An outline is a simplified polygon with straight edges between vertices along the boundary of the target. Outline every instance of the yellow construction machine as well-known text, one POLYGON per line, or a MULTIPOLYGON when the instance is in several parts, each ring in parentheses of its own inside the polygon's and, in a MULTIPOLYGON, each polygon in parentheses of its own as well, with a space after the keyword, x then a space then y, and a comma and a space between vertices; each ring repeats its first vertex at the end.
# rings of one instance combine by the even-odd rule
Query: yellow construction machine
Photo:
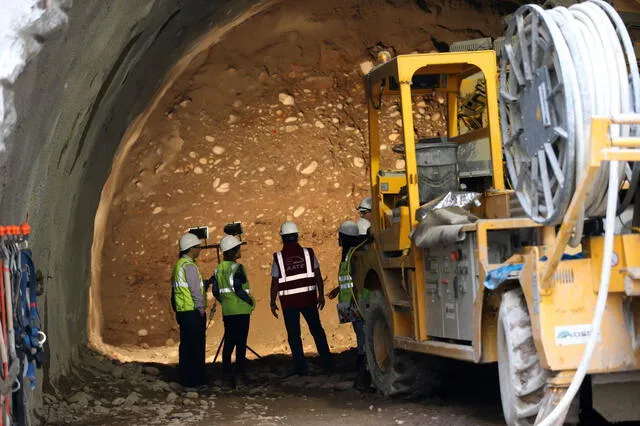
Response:
POLYGON ((498 363, 503 410, 507 424, 559 424, 575 420, 575 409, 594 410, 610 421, 640 420, 640 227, 640 196, 638 192, 640 149, 640 82, 633 46, 615 10, 606 2, 590 1, 569 7, 546 10, 532 4, 521 7, 513 16, 499 50, 500 64, 495 49, 397 56, 371 70, 364 78, 369 110, 370 176, 373 202, 371 243, 356 256, 356 286, 374 291, 366 309, 367 358, 374 385, 385 395, 428 390, 433 364, 422 359, 449 358, 477 363, 498 363), (415 134, 426 114, 417 106, 436 97, 446 100, 447 135, 415 134), (395 103, 401 113, 402 131, 393 152, 404 160, 404 169, 390 166, 387 133, 395 103), (577 408, 579 391, 588 395, 577 408))

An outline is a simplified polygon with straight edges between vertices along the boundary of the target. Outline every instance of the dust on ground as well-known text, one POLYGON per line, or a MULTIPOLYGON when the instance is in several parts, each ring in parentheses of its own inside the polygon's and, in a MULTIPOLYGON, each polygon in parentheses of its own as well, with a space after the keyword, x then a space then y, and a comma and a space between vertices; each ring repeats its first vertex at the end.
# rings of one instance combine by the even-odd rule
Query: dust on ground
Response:
MULTIPOLYGON (((160 103, 132 150, 118 182, 106 229, 99 285, 103 316, 103 340, 135 358, 148 348, 147 359, 176 361, 178 332, 169 301, 171 268, 177 257, 177 240, 190 226, 209 225, 212 243, 218 241, 226 222, 241 221, 246 230, 242 261, 245 265, 258 303, 252 318, 249 342, 259 353, 288 352, 284 324, 272 317, 268 308, 271 255, 280 248, 278 229, 283 220, 295 220, 300 227, 302 244, 315 249, 320 261, 327 291, 335 286, 338 263, 337 228, 343 220, 355 218, 355 208, 361 198, 369 194, 366 108, 361 75, 382 45, 394 48, 397 54, 445 49, 448 42, 502 33, 499 13, 475 1, 475 7, 458 0, 428 7, 429 2, 328 0, 320 2, 287 1, 233 29, 224 41, 198 57, 160 103)), ((415 99, 414 116, 421 137, 444 135, 446 102, 441 98, 430 96, 415 99)), ((401 117, 396 104, 388 102, 382 124, 384 159, 388 167, 403 169, 403 159, 390 151, 393 144, 401 143, 401 117)), ((329 302, 321 317, 333 351, 353 346, 352 328, 339 325, 333 304, 329 302)), ((209 352, 214 351, 222 332, 221 321, 215 321, 209 331, 209 352)), ((206 278, 211 275, 215 264, 213 252, 202 252, 201 269, 206 278)), ((305 350, 315 350, 305 328, 305 350)))
POLYGON ((494 368, 475 366, 470 370, 462 368, 468 374, 456 374, 440 389, 439 394, 411 399, 386 399, 368 390, 353 389, 355 354, 351 351, 338 355, 337 372, 331 375, 322 374, 313 359, 311 365, 312 376, 307 377, 287 376, 292 360, 285 356, 271 356, 248 364, 254 382, 249 386, 240 386, 235 390, 223 388, 218 380, 221 365, 208 364, 208 371, 212 385, 199 389, 185 389, 176 382, 176 367, 164 364, 118 363, 85 350, 81 356, 74 375, 53 387, 46 389, 44 406, 38 413, 39 420, 45 425, 207 425, 211 424, 294 425, 320 425, 331 424, 376 425, 497 425, 502 424, 498 394, 497 373, 494 368))

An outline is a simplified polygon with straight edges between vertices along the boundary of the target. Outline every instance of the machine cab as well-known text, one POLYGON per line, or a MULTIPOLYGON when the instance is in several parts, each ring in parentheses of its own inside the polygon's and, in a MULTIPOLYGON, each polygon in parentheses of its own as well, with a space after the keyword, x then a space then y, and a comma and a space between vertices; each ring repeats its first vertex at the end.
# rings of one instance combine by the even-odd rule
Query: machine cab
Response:
POLYGON ((374 201, 374 228, 383 252, 389 257, 399 256, 411 246, 409 235, 417 223, 416 212, 420 206, 447 192, 459 190, 461 181, 467 191, 504 190, 502 155, 498 117, 496 55, 493 50, 474 52, 400 55, 374 68, 365 78, 368 101, 372 197, 374 201), (432 127, 420 126, 427 118, 423 107, 425 99, 436 100, 445 106, 446 129, 436 133, 432 127), (385 129, 390 118, 401 129, 401 133, 387 136, 385 129))

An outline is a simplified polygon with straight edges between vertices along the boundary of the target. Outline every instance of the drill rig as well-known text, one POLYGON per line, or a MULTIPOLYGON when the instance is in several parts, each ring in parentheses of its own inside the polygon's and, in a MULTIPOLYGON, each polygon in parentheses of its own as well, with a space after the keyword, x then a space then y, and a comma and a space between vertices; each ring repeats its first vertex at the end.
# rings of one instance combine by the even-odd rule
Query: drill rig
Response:
POLYGON ((512 16, 504 38, 499 41, 500 63, 491 43, 483 50, 397 56, 371 70, 364 78, 369 110, 370 177, 373 202, 372 243, 356 256, 356 286, 374 291, 366 311, 367 360, 374 384, 384 395, 418 392, 431 388, 435 356, 479 363, 498 363, 503 412, 508 425, 559 424, 576 420, 576 412, 594 410, 610 421, 640 420, 640 197, 637 193, 640 176, 640 80, 633 44, 619 15, 610 4, 595 0, 564 7, 521 6, 512 16), (446 102, 447 133, 439 138, 421 138, 415 133, 425 116, 418 106, 436 95, 446 102), (392 150, 403 156, 404 168, 386 167, 383 133, 392 103, 397 102, 402 120, 401 143, 392 150))

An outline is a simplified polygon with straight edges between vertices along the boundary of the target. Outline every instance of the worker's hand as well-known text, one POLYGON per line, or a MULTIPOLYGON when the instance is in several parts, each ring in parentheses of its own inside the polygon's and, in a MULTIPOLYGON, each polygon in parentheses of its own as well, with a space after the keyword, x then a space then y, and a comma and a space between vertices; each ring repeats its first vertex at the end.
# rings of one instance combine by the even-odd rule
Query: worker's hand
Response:
POLYGON ((339 292, 339 287, 336 287, 330 291, 327 295, 328 298, 332 300, 336 298, 338 296, 339 292))
POLYGON ((320 310, 324 310, 323 309, 325 305, 325 299, 323 294, 320 294, 318 298, 318 300, 317 305, 320 310))
POLYGON ((274 303, 272 303, 271 306, 271 311, 274 317, 277 318, 278 318, 278 313, 277 315, 278 308, 276 304, 274 303))

